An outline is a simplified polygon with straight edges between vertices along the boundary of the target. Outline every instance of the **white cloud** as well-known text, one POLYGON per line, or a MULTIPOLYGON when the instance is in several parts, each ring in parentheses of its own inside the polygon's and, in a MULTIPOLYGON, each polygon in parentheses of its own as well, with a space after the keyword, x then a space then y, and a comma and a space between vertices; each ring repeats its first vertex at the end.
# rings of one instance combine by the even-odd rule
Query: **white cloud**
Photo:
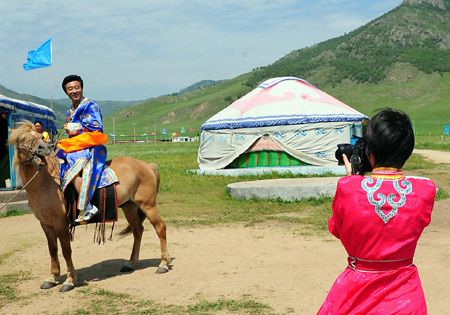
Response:
POLYGON ((22 68, 29 50, 36 48, 49 37, 53 37, 53 98, 65 97, 60 87, 61 80, 66 74, 76 73, 82 76, 86 83, 86 95, 95 99, 131 100, 148 98, 177 91, 202 79, 226 79, 247 72, 256 67, 272 63, 291 51, 349 32, 400 4, 401 0, 368 1, 346 0, 313 1, 299 0, 261 1, 249 0, 212 1, 200 0, 184 1, 142 0, 120 1, 96 1, 82 0, 71 2, 44 0, 40 1, 25 0, 14 2, 5 2, 0 13, 2 23, 0 59, 0 84, 19 92, 49 98, 50 68, 39 69, 26 72, 22 68))

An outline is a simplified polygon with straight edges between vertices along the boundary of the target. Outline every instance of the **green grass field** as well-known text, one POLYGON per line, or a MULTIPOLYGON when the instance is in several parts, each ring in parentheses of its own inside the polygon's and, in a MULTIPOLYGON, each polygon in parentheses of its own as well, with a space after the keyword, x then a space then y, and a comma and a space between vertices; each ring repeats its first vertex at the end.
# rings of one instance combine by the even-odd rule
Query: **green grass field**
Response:
POLYGON ((240 181, 265 178, 278 178, 277 174, 267 175, 263 177, 246 177, 206 176, 197 175, 188 171, 198 168, 197 160, 198 143, 152 143, 148 144, 132 144, 108 145, 108 154, 109 158, 121 155, 128 155, 157 164, 161 177, 161 185, 159 197, 159 210, 163 218, 171 224, 187 226, 186 225, 225 223, 241 221, 250 224, 263 220, 268 216, 287 212, 301 213, 302 219, 297 219, 298 223, 303 223, 311 226, 310 231, 325 230, 331 202, 331 198, 320 200, 297 202, 287 202, 276 200, 255 200, 245 201, 231 198, 227 191, 227 184, 240 181))
MULTIPOLYGON (((157 164, 161 177, 161 186, 159 196, 159 210, 163 218, 171 225, 178 225, 182 226, 238 222, 243 222, 249 225, 269 220, 289 221, 297 224, 297 228, 300 233, 313 234, 327 230, 327 221, 331 213, 331 198, 314 199, 303 201, 288 202, 280 200, 239 200, 231 198, 227 191, 227 184, 240 181, 286 177, 298 177, 300 176, 275 174, 260 176, 247 176, 237 177, 197 175, 189 171, 198 168, 197 159, 198 143, 148 143, 108 145, 108 157, 112 158, 120 155, 127 155, 157 164), (289 217, 282 214, 290 213, 289 217)), ((435 168, 435 164, 424 161, 419 155, 413 155, 406 164, 405 169, 416 170, 429 170, 435 168)), ((442 198, 446 197, 445 193, 442 198)))

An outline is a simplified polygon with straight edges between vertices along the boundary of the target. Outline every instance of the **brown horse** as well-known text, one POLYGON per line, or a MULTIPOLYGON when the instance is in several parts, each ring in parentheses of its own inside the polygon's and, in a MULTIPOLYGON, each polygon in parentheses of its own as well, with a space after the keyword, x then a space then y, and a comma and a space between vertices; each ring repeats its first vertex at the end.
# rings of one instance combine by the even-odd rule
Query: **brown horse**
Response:
MULTIPOLYGON (((18 166, 21 178, 28 196, 28 204, 35 216, 39 221, 47 239, 51 261, 51 274, 40 287, 45 290, 57 285, 60 275, 60 267, 58 256, 57 238, 59 238, 63 254, 67 267, 67 278, 60 290, 62 292, 69 291, 74 288, 76 280, 76 274, 71 255, 70 235, 63 194, 60 187, 59 170, 59 163, 53 152, 44 141, 31 122, 26 121, 20 124, 18 128, 11 131, 8 144, 16 146, 13 164, 18 166)), ((139 262, 139 254, 142 236, 144 228, 142 224, 146 216, 153 225, 160 240, 161 252, 161 262, 156 273, 164 273, 168 271, 169 257, 166 238, 166 227, 157 210, 156 200, 160 177, 156 165, 128 157, 123 156, 112 159, 110 166, 118 176, 119 182, 116 187, 117 191, 117 201, 123 211, 128 222, 128 227, 122 231, 121 235, 132 233, 134 237, 134 242, 130 260, 122 267, 121 271, 131 271, 139 262)))

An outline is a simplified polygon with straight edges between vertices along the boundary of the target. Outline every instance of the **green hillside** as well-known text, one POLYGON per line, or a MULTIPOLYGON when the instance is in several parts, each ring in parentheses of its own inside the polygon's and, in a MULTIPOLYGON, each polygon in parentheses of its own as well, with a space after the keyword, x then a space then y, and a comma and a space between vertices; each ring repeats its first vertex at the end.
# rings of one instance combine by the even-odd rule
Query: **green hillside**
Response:
POLYGON ((127 108, 115 112, 111 115, 104 118, 104 128, 106 133, 113 133, 113 120, 114 122, 114 132, 118 135, 132 135, 136 127, 136 134, 150 133, 152 131, 156 131, 162 138, 161 132, 163 127, 170 133, 178 131, 183 127, 188 131, 191 128, 197 132, 185 135, 193 136, 197 134, 201 125, 207 119, 228 105, 233 101, 245 95, 251 89, 244 84, 248 79, 250 74, 245 74, 233 79, 225 81, 207 88, 200 89, 180 95, 175 94, 170 96, 164 96, 127 108))
MULTIPOLYGON (((105 117, 113 113, 114 111, 119 110, 123 108, 129 107, 139 103, 142 103, 144 101, 125 101, 97 100, 93 100, 95 101, 100 105, 103 117, 105 117)), ((55 100, 57 103, 63 105, 63 109, 64 117, 66 112, 70 107, 72 103, 70 99, 68 97, 64 99, 59 99, 55 100)), ((89 98, 89 95, 85 96, 89 98)))
POLYGON ((387 79, 389 68, 396 63, 409 63, 425 73, 430 74, 436 72, 441 74, 450 71, 450 0, 447 9, 441 9, 426 3, 412 5, 405 3, 386 14, 346 35, 332 39, 311 47, 294 51, 283 58, 259 71, 254 73, 246 83, 249 86, 255 86, 264 79, 288 74, 305 78, 313 84, 321 86, 329 84, 335 86, 345 80, 349 80, 356 84, 363 83, 380 83, 387 79))
POLYGON ((225 80, 214 81, 216 80, 203 80, 201 81, 196 83, 189 86, 185 88, 180 90, 178 93, 173 93, 179 95, 194 91, 194 90, 206 88, 224 81, 225 80))
POLYGON ((136 135, 155 130, 159 134, 164 127, 169 133, 180 130, 182 126, 187 130, 192 127, 197 131, 203 122, 238 98, 244 95, 266 79, 281 76, 296 76, 306 80, 339 99, 368 116, 373 116, 375 110, 387 106, 405 110, 414 121, 416 133, 420 136, 435 136, 442 135, 444 125, 450 124, 450 111, 448 104, 450 97, 450 0, 405 0, 400 6, 350 33, 321 43, 314 46, 294 51, 272 64, 210 87, 180 95, 160 97, 114 113, 105 119, 105 132, 112 132, 113 119, 116 134, 132 135, 136 127, 136 135))

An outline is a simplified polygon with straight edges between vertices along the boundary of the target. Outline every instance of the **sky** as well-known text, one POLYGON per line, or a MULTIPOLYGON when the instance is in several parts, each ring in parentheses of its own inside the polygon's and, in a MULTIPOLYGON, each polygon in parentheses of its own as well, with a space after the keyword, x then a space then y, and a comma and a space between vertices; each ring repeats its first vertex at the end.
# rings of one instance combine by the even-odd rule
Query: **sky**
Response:
POLYGON ((84 95, 94 100, 107 100, 122 101, 141 100, 173 93, 202 80, 217 80, 230 79, 259 67, 271 64, 292 51, 316 44, 328 39, 343 35, 367 23, 400 5, 403 0, 276 0, 224 0, 220 1, 204 0, 83 0, 71 1, 49 0, 0 0, 0 44, 0 85, 19 93, 28 94, 47 99, 66 98, 60 83, 67 74, 79 74, 84 80, 84 95), (35 49, 52 37, 52 66, 28 71, 23 70, 23 64, 27 61, 28 51, 35 49))

